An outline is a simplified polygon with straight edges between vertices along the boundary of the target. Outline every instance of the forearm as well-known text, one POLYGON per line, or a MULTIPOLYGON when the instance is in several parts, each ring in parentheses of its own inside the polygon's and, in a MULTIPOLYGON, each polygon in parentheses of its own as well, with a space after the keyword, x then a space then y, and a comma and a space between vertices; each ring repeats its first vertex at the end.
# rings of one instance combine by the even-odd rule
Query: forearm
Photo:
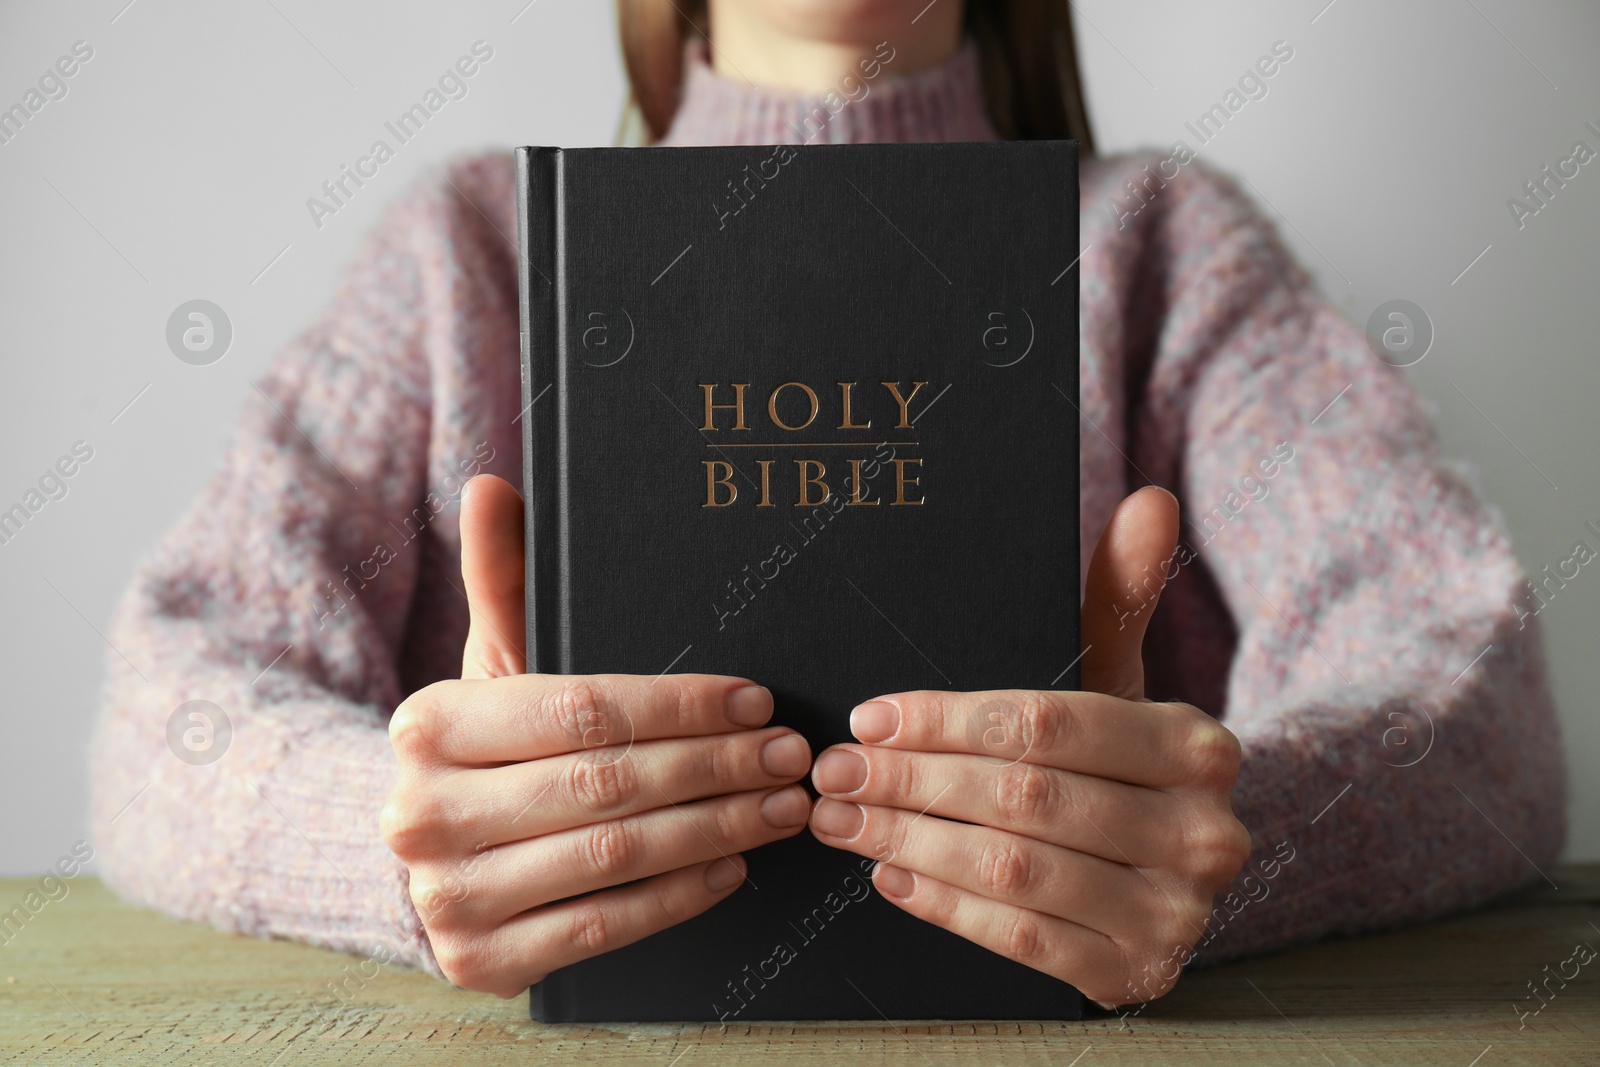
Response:
POLYGON ((1425 919, 1478 905, 1516 887, 1543 882, 1560 851, 1565 835, 1565 775, 1559 730, 1545 678, 1539 635, 1508 616, 1497 619, 1479 647, 1490 650, 1467 670, 1474 653, 1463 648, 1459 678, 1441 677, 1428 686, 1397 684, 1387 696, 1367 690, 1341 694, 1238 726, 1245 755, 1235 793, 1235 811, 1253 834, 1252 856, 1234 882, 1218 896, 1196 959, 1211 964, 1336 934, 1358 933, 1425 919))
POLYGON ((91 746, 91 809, 98 858, 108 885, 130 898, 175 916, 254 936, 283 937, 435 970, 426 937, 409 902, 404 868, 384 846, 377 832, 378 813, 393 783, 394 761, 388 742, 384 707, 359 703, 305 683, 283 659, 268 668, 271 654, 241 650, 236 658, 193 647, 182 639, 183 626, 159 616, 137 585, 113 625, 104 705, 91 746), (188 704, 205 693, 207 704, 188 704))

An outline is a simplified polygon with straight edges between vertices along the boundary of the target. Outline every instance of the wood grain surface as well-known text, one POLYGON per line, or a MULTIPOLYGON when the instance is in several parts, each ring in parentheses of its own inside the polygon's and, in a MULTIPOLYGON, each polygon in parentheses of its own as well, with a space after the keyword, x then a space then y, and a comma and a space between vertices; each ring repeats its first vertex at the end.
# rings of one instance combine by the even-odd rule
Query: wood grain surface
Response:
MULTIPOLYGON (((883 1065, 1010 1064, 1433 1064, 1480 1067, 1508 1064, 1600 1064, 1600 959, 1581 965, 1580 944, 1600 950, 1600 864, 1552 871, 1556 884, 1479 912, 1403 931, 1331 942, 1187 975, 1172 994, 1126 1019, 1107 1012, 1079 1023, 906 1022, 703 1025, 551 1026, 528 1021, 525 997, 507 1001, 458 990, 428 976, 392 965, 367 969, 370 979, 355 978, 362 960, 296 944, 224 934, 128 905, 87 876, 72 880, 67 897, 46 904, 21 929, 0 931, 0 1060, 13 1063, 204 1064, 620 1064, 674 1067, 754 1063, 883 1065), (333 996, 329 984, 347 980, 348 1000, 333 996)), ((0 913, 20 904, 37 879, 0 880, 0 913)))

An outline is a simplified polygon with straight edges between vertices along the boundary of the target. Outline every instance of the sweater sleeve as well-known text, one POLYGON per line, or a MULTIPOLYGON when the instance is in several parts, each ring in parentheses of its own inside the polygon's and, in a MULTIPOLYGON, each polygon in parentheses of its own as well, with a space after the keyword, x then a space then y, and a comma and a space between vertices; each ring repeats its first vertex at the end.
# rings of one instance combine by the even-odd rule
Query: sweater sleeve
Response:
MULTIPOLYGON (((452 453, 441 470, 435 409, 442 404, 438 351, 462 347, 449 316, 484 309, 448 291, 479 284, 457 261, 450 237, 452 189, 432 173, 394 203, 363 242, 331 305, 286 347, 247 396, 233 445, 181 521, 141 564, 108 632, 108 678, 91 752, 92 814, 101 867, 109 886, 129 898, 178 916, 246 934, 287 938, 438 970, 407 892, 406 870, 381 841, 377 821, 396 774, 386 721, 403 696, 431 678, 415 633, 465 634, 465 602, 419 603, 419 575, 446 573, 456 537, 455 502, 485 453, 452 453)), ((444 655, 435 655, 431 673, 442 677, 444 655)))
POLYGON ((1548 875, 1565 836, 1565 779, 1558 723, 1546 679, 1538 620, 1520 606, 1531 597, 1500 515, 1479 498, 1467 469, 1442 459, 1420 398, 1404 375, 1371 352, 1363 333, 1325 300, 1283 246, 1274 227, 1230 180, 1196 162, 1159 192, 1164 209, 1137 221, 1148 228, 1141 247, 1165 252, 1128 304, 1129 319, 1151 323, 1143 387, 1129 417, 1132 464, 1179 494, 1183 512, 1177 581, 1158 639, 1181 643, 1195 672, 1234 645, 1219 713, 1244 747, 1234 810, 1254 836, 1252 859, 1217 900, 1198 957, 1210 963, 1336 934, 1366 931, 1464 909, 1548 875), (1196 607, 1209 597, 1224 607, 1221 620, 1207 627, 1196 607))

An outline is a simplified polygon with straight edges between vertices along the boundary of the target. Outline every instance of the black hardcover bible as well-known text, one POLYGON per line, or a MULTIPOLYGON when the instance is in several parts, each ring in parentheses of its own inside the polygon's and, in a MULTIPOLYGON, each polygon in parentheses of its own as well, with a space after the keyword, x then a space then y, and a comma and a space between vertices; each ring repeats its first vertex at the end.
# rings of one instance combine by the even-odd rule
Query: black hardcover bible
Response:
MULTIPOLYGON (((717 673, 754 678, 775 694, 774 722, 801 731, 816 752, 851 738, 848 712, 874 695, 919 689, 1078 688, 1078 162, 1076 141, 949 144, 517 150, 527 551, 527 669, 542 673, 717 673)), ((901 912, 870 887, 870 859, 824 846, 805 832, 747 853, 749 880, 694 920, 549 975, 531 989, 531 1016, 549 1022, 1080 1018, 1082 1000, 1070 986, 901 912)))

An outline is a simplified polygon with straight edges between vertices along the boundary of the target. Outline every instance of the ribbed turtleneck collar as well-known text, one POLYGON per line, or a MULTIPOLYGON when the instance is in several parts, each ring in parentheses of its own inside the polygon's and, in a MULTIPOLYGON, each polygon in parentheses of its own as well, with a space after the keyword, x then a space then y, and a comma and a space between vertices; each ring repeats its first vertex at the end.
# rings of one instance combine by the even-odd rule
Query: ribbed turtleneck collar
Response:
POLYGON ((909 74, 896 74, 892 52, 871 79, 858 69, 853 79, 842 77, 836 92, 811 93, 754 85, 738 77, 718 74, 709 65, 706 40, 697 36, 685 43, 683 93, 678 111, 659 145, 757 145, 823 143, 991 141, 1000 139, 985 110, 978 49, 972 37, 966 37, 956 52, 942 64, 909 74))

